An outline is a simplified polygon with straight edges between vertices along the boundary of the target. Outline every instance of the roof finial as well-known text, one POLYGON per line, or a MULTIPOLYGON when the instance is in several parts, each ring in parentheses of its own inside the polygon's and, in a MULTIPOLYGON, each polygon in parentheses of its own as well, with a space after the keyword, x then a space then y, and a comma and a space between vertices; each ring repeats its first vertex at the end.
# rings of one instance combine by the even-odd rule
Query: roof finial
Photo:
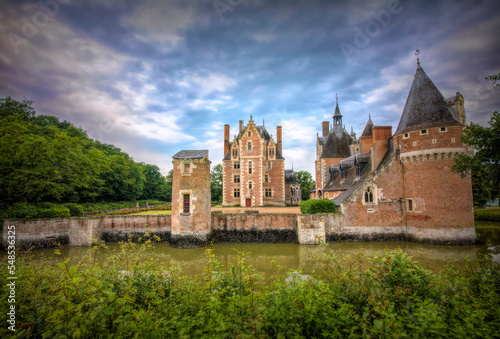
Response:
POLYGON ((336 105, 338 105, 338 95, 336 92, 336 105))
POLYGON ((251 113, 250 117, 250 121, 253 121, 253 115, 251 113))
POLYGON ((420 63, 419 58, 420 51, 418 48, 415 53, 415 54, 417 57, 417 63, 418 67, 420 67, 420 63))
POLYGON ((265 127, 265 120, 263 118, 263 127, 265 127))

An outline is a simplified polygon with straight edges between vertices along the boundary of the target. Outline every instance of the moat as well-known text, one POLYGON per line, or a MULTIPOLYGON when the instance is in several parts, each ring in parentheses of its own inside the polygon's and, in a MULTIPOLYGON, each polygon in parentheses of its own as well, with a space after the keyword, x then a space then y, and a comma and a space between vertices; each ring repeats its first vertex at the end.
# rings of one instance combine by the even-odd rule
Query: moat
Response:
MULTIPOLYGON (((331 242, 327 245, 339 258, 362 251, 364 257, 369 258, 382 254, 386 250, 392 250, 400 248, 410 255, 423 267, 437 273, 449 263, 459 267, 466 264, 466 258, 474 259, 478 253, 488 253, 495 261, 500 262, 500 222, 476 222, 476 234, 481 244, 462 246, 438 245, 399 241, 389 242, 331 242)), ((246 263, 253 266, 257 271, 269 275, 276 271, 278 265, 288 269, 299 270, 306 274, 321 274, 323 270, 320 260, 324 253, 324 248, 320 246, 276 243, 277 244, 261 243, 220 243, 213 246, 215 256, 217 260, 226 265, 235 262, 237 251, 248 253, 246 263)), ((170 262, 181 267, 185 275, 192 276, 199 275, 203 273, 207 259, 205 253, 207 248, 183 249, 174 248, 168 243, 155 243, 157 253, 161 255, 166 264, 170 262)), ((63 247, 62 252, 65 257, 70 257, 75 263, 85 256, 89 254, 89 247, 63 247)), ((42 258, 55 258, 53 249, 33 250, 35 260, 42 258)), ((101 259, 108 255, 112 255, 114 251, 119 249, 119 244, 110 242, 107 253, 100 253, 101 259)))

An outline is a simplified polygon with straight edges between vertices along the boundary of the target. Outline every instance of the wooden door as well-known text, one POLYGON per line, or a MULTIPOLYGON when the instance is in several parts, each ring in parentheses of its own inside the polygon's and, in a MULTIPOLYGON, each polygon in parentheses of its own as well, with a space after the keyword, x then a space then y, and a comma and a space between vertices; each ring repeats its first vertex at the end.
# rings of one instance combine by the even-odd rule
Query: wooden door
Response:
POLYGON ((251 207, 251 198, 246 198, 246 207, 251 207))

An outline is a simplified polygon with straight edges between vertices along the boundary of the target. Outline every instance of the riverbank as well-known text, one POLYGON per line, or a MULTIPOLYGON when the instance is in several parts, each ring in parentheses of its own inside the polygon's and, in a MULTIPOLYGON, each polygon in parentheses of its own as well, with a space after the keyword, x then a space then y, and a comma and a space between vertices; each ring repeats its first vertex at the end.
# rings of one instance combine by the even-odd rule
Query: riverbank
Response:
MULTIPOLYGON (((101 336, 126 338, 139 337, 351 337, 438 337, 444 334, 448 337, 457 338, 494 337, 500 330, 500 311, 494 301, 500 298, 496 283, 500 275, 499 266, 488 260, 480 259, 469 263, 465 269, 451 268, 439 274, 433 274, 423 269, 400 251, 387 253, 370 261, 362 260, 358 254, 339 256, 327 251, 320 262, 327 273, 323 276, 305 276, 298 272, 284 273, 274 264, 275 274, 265 277, 248 264, 246 255, 237 252, 229 270, 221 270, 222 264, 209 248, 205 253, 205 273, 190 279, 179 273, 179 267, 165 262, 157 255, 152 242, 147 240, 140 244, 125 242, 117 253, 102 263, 93 258, 105 244, 94 248, 87 262, 78 261, 74 263, 62 255, 57 266, 35 263, 27 256, 19 254, 17 268, 15 328, 17 337, 54 337, 60 335, 87 338, 101 336)), ((0 336, 5 337, 10 333, 5 325, 0 328, 0 336)), ((1 265, 0 272, 3 277, 7 276, 7 265, 1 265)), ((3 324, 7 323, 7 312, 2 312, 0 318, 3 324)))

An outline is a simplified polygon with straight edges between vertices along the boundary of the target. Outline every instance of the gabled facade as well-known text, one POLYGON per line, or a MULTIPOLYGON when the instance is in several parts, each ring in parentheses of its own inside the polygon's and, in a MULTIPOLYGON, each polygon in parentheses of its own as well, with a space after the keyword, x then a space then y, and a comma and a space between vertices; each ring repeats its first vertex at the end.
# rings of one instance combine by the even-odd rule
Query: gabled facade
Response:
POLYGON ((233 141, 229 141, 230 130, 229 125, 225 125, 224 136, 224 152, 225 156, 223 160, 223 206, 285 206, 285 160, 282 155, 282 127, 278 126, 276 132, 276 142, 268 133, 264 125, 260 126, 255 125, 251 115, 250 120, 245 127, 241 119, 238 134, 234 136, 233 141))

